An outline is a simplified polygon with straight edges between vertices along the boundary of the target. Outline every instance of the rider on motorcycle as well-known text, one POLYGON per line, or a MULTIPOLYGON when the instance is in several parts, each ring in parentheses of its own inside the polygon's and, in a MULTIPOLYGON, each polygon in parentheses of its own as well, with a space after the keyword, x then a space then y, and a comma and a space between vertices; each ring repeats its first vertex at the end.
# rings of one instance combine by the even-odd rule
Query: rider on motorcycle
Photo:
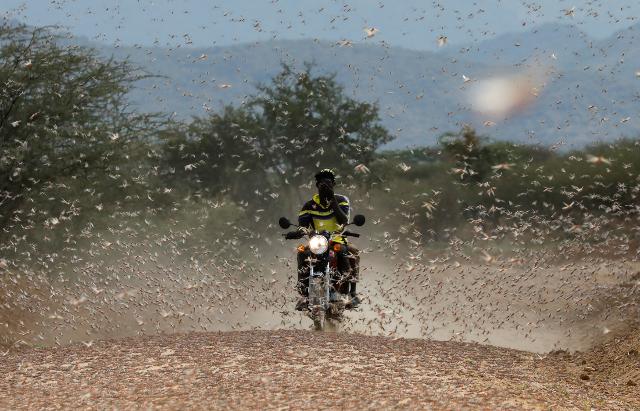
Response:
MULTIPOLYGON (((318 192, 302 208, 299 214, 298 226, 318 231, 339 232, 344 224, 349 223, 350 207, 348 197, 334 193, 335 179, 335 173, 330 169, 323 169, 315 175, 318 192)), ((361 303, 356 291, 356 284, 359 272, 359 256, 356 248, 348 244, 346 238, 339 236, 334 236, 333 241, 345 244, 349 253, 338 259, 338 268, 345 281, 341 287, 351 296, 350 307, 355 308, 361 303)), ((304 310, 307 306, 309 278, 309 265, 308 260, 310 256, 308 249, 298 252, 297 258, 298 264, 298 279, 297 288, 301 296, 296 306, 296 310, 304 310)))

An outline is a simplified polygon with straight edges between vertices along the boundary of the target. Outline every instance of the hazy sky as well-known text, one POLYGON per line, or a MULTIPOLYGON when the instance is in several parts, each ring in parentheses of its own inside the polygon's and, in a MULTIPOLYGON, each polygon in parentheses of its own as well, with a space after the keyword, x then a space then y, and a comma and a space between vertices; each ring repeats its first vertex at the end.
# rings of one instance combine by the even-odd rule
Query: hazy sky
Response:
POLYGON ((189 45, 198 46, 226 45, 270 39, 315 38, 334 41, 345 39, 356 42, 365 41, 377 42, 384 41, 391 45, 423 50, 436 48, 438 35, 446 35, 452 44, 480 40, 510 31, 528 30, 539 24, 553 22, 573 24, 594 37, 603 37, 636 23, 640 12, 640 0, 571 1, 561 0, 518 1, 512 0, 444 0, 438 1, 398 0, 380 1, 354 0, 349 2, 332 0, 225 0, 221 1, 189 0, 1 0, 0 11, 5 17, 16 19, 31 25, 59 24, 67 27, 72 33, 103 42, 127 44, 189 45), (379 30, 375 37, 365 40, 365 30, 369 26, 379 30))

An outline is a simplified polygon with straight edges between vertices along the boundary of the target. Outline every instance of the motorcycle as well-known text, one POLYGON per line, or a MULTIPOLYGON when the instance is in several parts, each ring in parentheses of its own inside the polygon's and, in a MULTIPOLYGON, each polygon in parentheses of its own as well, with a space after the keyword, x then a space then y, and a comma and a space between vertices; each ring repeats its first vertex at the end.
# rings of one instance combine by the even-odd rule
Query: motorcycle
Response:
POLYGON ((359 234, 343 230, 349 225, 363 226, 366 218, 362 215, 355 215, 351 223, 345 224, 342 231, 333 233, 325 231, 320 232, 300 227, 292 223, 285 217, 279 218, 279 224, 282 229, 287 229, 294 225, 299 229, 282 235, 289 239, 299 239, 306 235, 309 236, 308 245, 297 248, 299 252, 309 251, 309 271, 308 304, 307 314, 313 321, 315 330, 324 331, 326 320, 335 320, 340 321, 349 304, 350 299, 347 293, 342 292, 345 279, 341 277, 338 268, 338 259, 342 253, 348 252, 345 244, 333 241, 336 236, 349 237, 359 237, 359 234))

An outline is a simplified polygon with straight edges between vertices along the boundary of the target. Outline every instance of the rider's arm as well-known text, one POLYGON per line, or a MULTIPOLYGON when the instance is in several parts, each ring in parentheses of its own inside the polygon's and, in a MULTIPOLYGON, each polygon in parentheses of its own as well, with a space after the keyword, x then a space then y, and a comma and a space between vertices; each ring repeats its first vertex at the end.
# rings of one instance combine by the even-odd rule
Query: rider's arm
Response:
POLYGON ((339 199, 334 195, 330 203, 331 206, 335 214, 337 222, 342 225, 343 225, 348 223, 349 205, 348 201, 345 199, 339 199))
POLYGON ((313 219, 311 215, 307 212, 306 207, 303 207, 299 214, 298 219, 298 224, 300 228, 304 228, 309 229, 313 227, 313 219))

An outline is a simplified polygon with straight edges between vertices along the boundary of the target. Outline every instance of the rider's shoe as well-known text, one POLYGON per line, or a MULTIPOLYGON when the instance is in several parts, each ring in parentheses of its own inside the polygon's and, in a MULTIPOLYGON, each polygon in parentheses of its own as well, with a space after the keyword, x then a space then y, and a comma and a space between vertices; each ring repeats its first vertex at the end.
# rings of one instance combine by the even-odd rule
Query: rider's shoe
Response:
POLYGON ((353 295, 351 299, 349 304, 351 308, 356 308, 360 305, 361 301, 358 296, 359 295, 353 295))
POLYGON ((296 304, 295 310, 299 311, 303 311, 307 309, 308 307, 308 301, 306 297, 300 297, 297 303, 296 304))

